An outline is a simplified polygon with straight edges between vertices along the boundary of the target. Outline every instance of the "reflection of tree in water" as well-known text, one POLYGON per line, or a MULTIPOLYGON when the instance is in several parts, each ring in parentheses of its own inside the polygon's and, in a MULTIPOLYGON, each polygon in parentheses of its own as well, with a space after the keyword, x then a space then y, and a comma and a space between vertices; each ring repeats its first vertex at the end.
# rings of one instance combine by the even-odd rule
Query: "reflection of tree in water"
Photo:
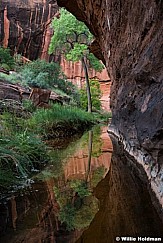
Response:
MULTIPOLYGON (((95 126, 92 131, 93 132, 92 145, 92 151, 91 156, 94 157, 98 157, 100 156, 102 152, 101 150, 102 144, 102 140, 100 136, 101 134, 101 127, 99 126, 95 126)), ((83 137, 82 138, 83 142, 82 140, 82 148, 85 148, 87 145, 89 140, 90 134, 89 132, 92 132, 90 131, 86 133, 85 133, 83 137)))
MULTIPOLYGON (((79 230, 88 227, 98 209, 98 202, 96 198, 92 194, 94 188, 103 177, 105 170, 104 166, 99 167, 91 171, 91 161, 92 153, 101 155, 101 149, 102 141, 99 139, 100 135, 100 128, 96 129, 95 137, 93 131, 89 131, 87 136, 88 156, 88 161, 86 170, 85 179, 75 179, 67 181, 65 186, 54 187, 55 195, 60 208, 59 215, 58 215, 61 222, 66 228, 68 230, 78 229, 79 230), (94 147, 92 143, 95 142, 94 147), (94 152, 93 149, 94 148, 94 152)), ((84 142, 84 148, 87 146, 84 142)))
POLYGON ((93 218, 98 209, 98 206, 97 199, 92 195, 91 190, 88 186, 85 181, 81 180, 72 180, 74 181, 69 181, 66 186, 66 188, 59 188, 55 187, 54 189, 57 201, 59 205, 60 208, 59 215, 60 222, 66 224, 66 229, 69 230, 78 229, 82 229, 88 226, 93 218))

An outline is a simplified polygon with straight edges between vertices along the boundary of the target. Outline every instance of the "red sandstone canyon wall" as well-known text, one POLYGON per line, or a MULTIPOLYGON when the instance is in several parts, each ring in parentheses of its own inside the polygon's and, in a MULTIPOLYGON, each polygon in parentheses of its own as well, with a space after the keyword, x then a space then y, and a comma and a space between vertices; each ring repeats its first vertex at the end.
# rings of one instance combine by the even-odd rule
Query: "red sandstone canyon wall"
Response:
MULTIPOLYGON (((101 100, 100 98, 101 102, 102 109, 106 111, 110 111, 110 92, 111 82, 106 69, 103 69, 103 71, 101 73, 96 71, 92 69, 89 69, 89 77, 90 79, 94 78, 98 79, 100 83, 100 88, 102 93, 101 100)), ((69 81, 78 86, 78 88, 82 88, 85 81, 85 77, 83 69, 81 62, 77 62, 73 63, 74 62, 66 61, 65 59, 61 58, 61 62, 60 64, 62 68, 63 71, 67 77, 69 81)))
POLYGON ((6 47, 10 47, 13 53, 18 53, 22 55, 31 60, 37 59, 39 57, 47 58, 47 51, 50 38, 51 31, 50 26, 50 22, 52 18, 58 11, 58 7, 56 1, 44 0, 29 0, 25 1, 21 0, 2 0, 0 6, 0 45, 6 47))

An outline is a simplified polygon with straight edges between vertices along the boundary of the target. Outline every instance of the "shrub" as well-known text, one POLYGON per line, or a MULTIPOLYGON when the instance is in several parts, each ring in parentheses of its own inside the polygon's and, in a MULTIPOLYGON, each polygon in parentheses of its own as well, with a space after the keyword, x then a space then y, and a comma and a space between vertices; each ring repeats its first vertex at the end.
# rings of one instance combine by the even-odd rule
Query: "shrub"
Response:
POLYGON ((77 89, 71 82, 67 81, 58 64, 53 62, 49 63, 44 60, 37 60, 32 62, 31 62, 23 66, 20 72, 22 76, 23 82, 24 85, 28 85, 28 86, 41 88, 50 89, 58 89, 71 96, 77 101, 79 100, 79 94, 77 89))
POLYGON ((10 49, 2 47, 0 47, 0 66, 7 70, 13 69, 15 65, 15 63, 14 59, 11 55, 10 53, 10 49))

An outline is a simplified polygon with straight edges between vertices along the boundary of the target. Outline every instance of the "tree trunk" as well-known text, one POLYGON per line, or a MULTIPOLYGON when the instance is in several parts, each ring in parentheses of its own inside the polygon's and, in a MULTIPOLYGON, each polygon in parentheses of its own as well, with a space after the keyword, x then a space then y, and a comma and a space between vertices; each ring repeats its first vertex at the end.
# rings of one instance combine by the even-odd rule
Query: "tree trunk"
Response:
POLYGON ((88 103, 88 112, 91 113, 92 111, 92 107, 91 94, 89 81, 88 70, 86 62, 84 57, 82 57, 82 64, 84 69, 86 84, 87 95, 88 103))

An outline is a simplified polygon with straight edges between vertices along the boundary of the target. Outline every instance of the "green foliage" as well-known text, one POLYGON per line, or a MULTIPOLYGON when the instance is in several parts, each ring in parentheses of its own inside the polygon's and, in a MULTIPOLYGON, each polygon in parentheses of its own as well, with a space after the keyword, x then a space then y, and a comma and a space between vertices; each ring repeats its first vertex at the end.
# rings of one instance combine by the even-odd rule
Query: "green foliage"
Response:
POLYGON ((63 206, 63 209, 62 207, 59 214, 59 218, 61 222, 61 223, 65 223, 66 221, 66 227, 67 225, 66 229, 69 231, 73 230, 74 228, 74 223, 75 209, 69 202, 67 205, 63 206))
MULTIPOLYGON (((101 93, 99 81, 94 79, 91 79, 90 82, 90 86, 92 102, 92 110, 100 110, 101 108, 101 103, 100 101, 101 93)), ((84 85, 84 88, 80 90, 80 100, 82 109, 86 110, 88 105, 87 96, 86 88, 84 85)))
POLYGON ((83 198, 87 196, 91 195, 91 194, 87 186, 87 183, 85 181, 77 180, 72 180, 70 183, 70 188, 71 188, 81 197, 79 198, 83 198))
POLYGON ((100 112, 96 113, 98 112, 94 113, 95 121, 96 119, 99 123, 103 123, 108 124, 112 117, 112 113, 111 112, 107 112, 101 111, 100 112))
POLYGON ((31 112, 31 113, 37 110, 36 109, 36 108, 31 100, 27 99, 22 101, 23 108, 25 108, 25 110, 31 112))
POLYGON ((1 126, 2 128, 0 132, 0 175, 1 173, 0 182, 0 186, 4 187, 10 183, 14 183, 14 177, 27 179, 26 178, 29 174, 33 168, 37 167, 39 168, 41 164, 45 163, 49 160, 49 156, 48 156, 46 147, 40 139, 39 137, 29 132, 27 128, 25 128, 22 119, 16 117, 8 113, 4 113, 1 117, 1 126), (6 172, 7 178, 3 178, 6 172), (9 176, 7 175, 9 171, 9 176))
POLYGON ((67 60, 75 62, 81 60, 82 56, 83 58, 84 53, 88 52, 87 51, 87 47, 88 49, 87 45, 83 44, 75 43, 73 49, 70 50, 66 55, 67 60))
POLYGON ((81 60, 82 57, 85 56, 89 62, 89 66, 98 71, 102 71, 104 67, 94 55, 89 53, 89 51, 88 47, 93 39, 93 35, 90 32, 86 25, 82 22, 78 20, 70 13, 66 10, 62 8, 60 12, 60 17, 59 19, 55 18, 52 22, 52 26, 54 30, 54 34, 53 34, 49 48, 49 54, 52 54, 55 50, 59 50, 60 52, 64 54, 67 59, 74 62, 77 61, 81 60))
POLYGON ((14 58, 12 57, 10 53, 10 49, 2 47, 0 47, 0 66, 7 70, 10 70, 14 68, 15 64, 14 58))
POLYGON ((7 168, 7 170, 1 167, 3 166, 0 166, 0 167, 0 190, 1 188, 5 189, 9 187, 13 181, 17 182, 17 181, 14 175, 13 174, 13 173, 11 169, 12 168, 7 168))
POLYGON ((34 87, 49 89, 54 89, 60 90, 71 97, 78 102, 79 98, 79 96, 77 88, 72 83, 68 81, 62 72, 59 65, 58 64, 53 62, 49 63, 44 60, 37 60, 27 64, 22 67, 20 73, 22 77, 22 83, 29 86, 34 87))
POLYGON ((29 119, 29 127, 34 130, 35 130, 40 134, 41 134, 45 137, 61 137, 70 136, 80 131, 82 131, 94 123, 94 119, 92 115, 85 112, 77 108, 73 107, 66 107, 58 105, 53 105, 51 109, 44 110, 44 109, 37 110, 33 115, 33 117, 29 119))
POLYGON ((98 183, 102 180, 106 171, 106 168, 103 166, 101 166, 97 168, 93 173, 92 178, 92 182, 91 180, 92 184, 92 187, 96 187, 98 183))
POLYGON ((67 181, 66 186, 65 188, 61 187, 54 187, 55 196, 59 205, 60 209, 59 214, 59 219, 62 223, 66 224, 66 229, 70 231, 71 230, 77 229, 79 230, 88 227, 98 209, 97 200, 92 196, 91 189, 89 189, 87 183, 83 180, 79 180, 78 179, 71 181, 67 181))
POLYGON ((0 73, 0 80, 2 80, 10 82, 15 84, 16 83, 22 82, 22 80, 19 74, 18 73, 14 73, 10 74, 9 75, 4 73, 0 73))
POLYGON ((32 62, 31 62, 24 65, 21 70, 20 73, 21 74, 23 79, 26 84, 33 87, 46 88, 50 88, 54 87, 55 83, 57 83, 59 80, 61 75, 61 71, 59 65, 53 62, 49 63, 44 60, 37 60, 32 62))
POLYGON ((100 136, 101 132, 101 130, 100 126, 96 126, 93 130, 93 137, 92 152, 92 157, 99 157, 102 153, 101 149, 102 147, 102 140, 100 136))
POLYGON ((91 67, 95 70, 99 72, 101 72, 104 68, 104 66, 91 52, 88 56, 89 63, 90 67, 91 67))
POLYGON ((93 37, 84 23, 79 21, 71 14, 66 10, 62 8, 60 12, 60 18, 58 19, 55 18, 52 22, 52 26, 54 30, 54 34, 51 40, 51 43, 49 48, 49 52, 50 54, 54 52, 54 50, 58 49, 58 50, 62 51, 67 54, 70 50, 74 48, 73 44, 79 43, 80 44, 82 43, 89 44, 91 40, 93 37))
MULTIPOLYGON (((94 126, 91 131, 93 132, 92 147, 91 157, 94 157, 95 158, 100 156, 102 152, 101 150, 102 144, 102 140, 100 136, 101 132, 100 126, 94 126)), ((87 146, 89 145, 87 145, 89 138, 89 133, 85 133, 83 136, 83 141, 81 147, 84 148, 87 146)))

